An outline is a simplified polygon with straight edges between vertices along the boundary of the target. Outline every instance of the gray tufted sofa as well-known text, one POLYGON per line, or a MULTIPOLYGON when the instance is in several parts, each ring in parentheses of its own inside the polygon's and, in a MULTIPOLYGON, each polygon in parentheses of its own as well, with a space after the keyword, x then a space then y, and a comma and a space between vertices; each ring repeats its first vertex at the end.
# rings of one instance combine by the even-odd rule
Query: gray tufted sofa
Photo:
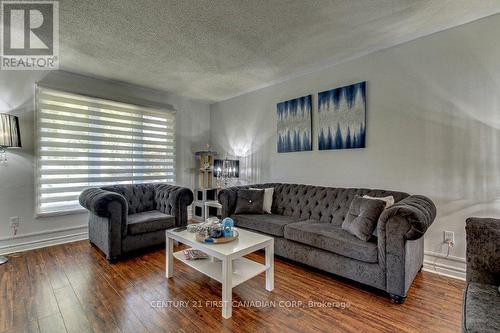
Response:
POLYGON ((118 185, 86 189, 80 194, 79 203, 89 211, 89 241, 103 251, 110 262, 115 262, 122 255, 128 252, 165 243, 165 230, 177 226, 187 226, 187 207, 193 202, 193 194, 191 189, 160 183, 152 184, 118 185))
POLYGON ((218 197, 221 204, 223 217, 233 217, 236 226, 273 236, 275 240, 275 253, 279 256, 287 258, 388 292, 395 303, 403 303, 414 278, 423 265, 423 235, 434 220, 436 213, 435 205, 428 198, 399 192, 381 190, 333 188, 292 184, 271 183, 227 188, 220 191, 218 197), (340 228, 355 195, 366 195, 381 197, 392 195, 396 201, 394 205, 384 210, 379 219, 375 234, 368 242, 363 241, 340 228), (272 214, 253 215, 249 214, 234 214, 238 189, 250 187, 255 188, 274 187, 272 214))
POLYGON ((462 322, 462 331, 470 333, 475 332, 487 333, 500 332, 500 291, 498 290, 500 283, 500 220, 489 218, 469 218, 466 222, 466 241, 467 247, 466 252, 467 268, 466 272, 467 286, 464 295, 462 322))

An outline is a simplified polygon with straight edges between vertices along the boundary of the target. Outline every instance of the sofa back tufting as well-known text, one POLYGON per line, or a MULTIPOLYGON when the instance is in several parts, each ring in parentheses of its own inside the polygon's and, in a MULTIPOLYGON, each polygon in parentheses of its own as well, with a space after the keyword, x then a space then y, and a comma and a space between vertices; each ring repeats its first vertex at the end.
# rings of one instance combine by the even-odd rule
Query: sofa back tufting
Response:
MULTIPOLYGON (((123 196, 128 203, 128 215, 130 215, 153 210, 158 210, 166 214, 170 214, 174 215, 173 211, 177 208, 172 206, 178 202, 174 196, 178 196, 180 191, 186 190, 177 186, 163 183, 152 183, 150 184, 130 184, 106 186, 101 187, 101 189, 117 193, 123 196)), ((190 201, 187 205, 191 203, 190 201)))
POLYGON ((118 193, 125 197, 128 203, 128 214, 130 215, 152 210, 155 209, 154 196, 154 184, 127 184, 125 185, 117 185, 100 187, 105 190, 118 193))
POLYGON ((273 187, 274 191, 273 198, 272 213, 281 215, 298 217, 306 219, 313 219, 321 222, 332 223, 339 226, 342 224, 352 201, 356 195, 362 196, 367 195, 377 197, 394 196, 395 203, 409 196, 407 193, 393 191, 373 189, 355 188, 340 188, 295 184, 268 183, 241 187, 242 188, 254 187, 259 188, 273 187))
MULTIPOLYGON (((178 204, 178 199, 177 201, 175 197, 179 195, 179 191, 184 190, 174 185, 164 184, 157 184, 154 188, 154 193, 155 209, 168 214, 173 214, 176 209, 175 204, 178 204)), ((193 198, 183 196, 181 200, 190 200, 188 203, 186 202, 187 205, 191 204, 193 198)))

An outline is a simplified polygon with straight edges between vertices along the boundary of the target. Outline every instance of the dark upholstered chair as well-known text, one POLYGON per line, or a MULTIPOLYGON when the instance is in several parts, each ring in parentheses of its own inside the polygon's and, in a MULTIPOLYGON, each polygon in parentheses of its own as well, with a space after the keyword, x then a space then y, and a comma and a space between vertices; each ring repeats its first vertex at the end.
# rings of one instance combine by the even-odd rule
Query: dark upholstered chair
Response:
POLYGON ((191 189, 160 183, 152 184, 120 185, 86 189, 82 192, 79 199, 81 205, 89 210, 89 241, 105 253, 107 260, 114 263, 123 254, 136 250, 161 244, 165 242, 165 229, 187 225, 187 207, 193 202, 193 194, 191 189))
POLYGON ((424 233, 433 222, 436 214, 436 208, 431 200, 423 196, 411 195, 401 192, 383 190, 356 188, 337 188, 292 184, 271 183, 228 188, 219 192, 218 198, 222 205, 222 217, 230 216, 235 220, 235 226, 274 236, 274 250, 276 255, 354 280, 367 285, 386 291, 394 303, 402 303, 416 275, 422 267, 424 252, 424 233), (365 242, 350 234, 341 228, 352 201, 357 196, 369 195, 377 197, 394 196, 395 204, 382 212, 376 228, 376 236, 365 242), (271 214, 258 215, 254 214, 235 214, 238 189, 249 187, 266 188, 273 186, 274 190, 271 214))
POLYGON ((500 291, 498 290, 500 283, 500 220, 488 218, 469 218, 466 222, 466 237, 467 247, 466 251, 467 267, 466 273, 467 285, 464 295, 462 325, 462 330, 467 333, 476 332, 487 333, 500 332, 500 291))

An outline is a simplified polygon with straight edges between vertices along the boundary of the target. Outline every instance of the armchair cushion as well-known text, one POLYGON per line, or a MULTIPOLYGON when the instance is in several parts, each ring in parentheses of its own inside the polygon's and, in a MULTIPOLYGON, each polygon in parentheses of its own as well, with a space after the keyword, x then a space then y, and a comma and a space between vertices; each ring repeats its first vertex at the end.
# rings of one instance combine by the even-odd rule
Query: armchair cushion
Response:
POLYGON ((464 332, 475 332, 488 333, 499 332, 500 328, 500 295, 496 286, 472 282, 468 284, 464 297, 463 318, 463 328, 464 332))
POLYGON ((127 232, 131 235, 135 235, 163 230, 168 229, 175 226, 175 216, 168 215, 156 210, 151 210, 153 211, 148 211, 130 215, 128 217, 127 232))

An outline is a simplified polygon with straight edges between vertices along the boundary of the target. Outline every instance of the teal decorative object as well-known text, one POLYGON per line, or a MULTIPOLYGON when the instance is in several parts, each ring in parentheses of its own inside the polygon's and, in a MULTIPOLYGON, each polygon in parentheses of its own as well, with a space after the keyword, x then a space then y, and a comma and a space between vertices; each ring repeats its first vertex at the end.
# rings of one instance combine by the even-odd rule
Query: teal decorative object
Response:
POLYGON ((223 227, 223 236, 226 237, 233 237, 233 232, 234 222, 232 218, 226 217, 228 218, 223 219, 222 223, 223 227))

